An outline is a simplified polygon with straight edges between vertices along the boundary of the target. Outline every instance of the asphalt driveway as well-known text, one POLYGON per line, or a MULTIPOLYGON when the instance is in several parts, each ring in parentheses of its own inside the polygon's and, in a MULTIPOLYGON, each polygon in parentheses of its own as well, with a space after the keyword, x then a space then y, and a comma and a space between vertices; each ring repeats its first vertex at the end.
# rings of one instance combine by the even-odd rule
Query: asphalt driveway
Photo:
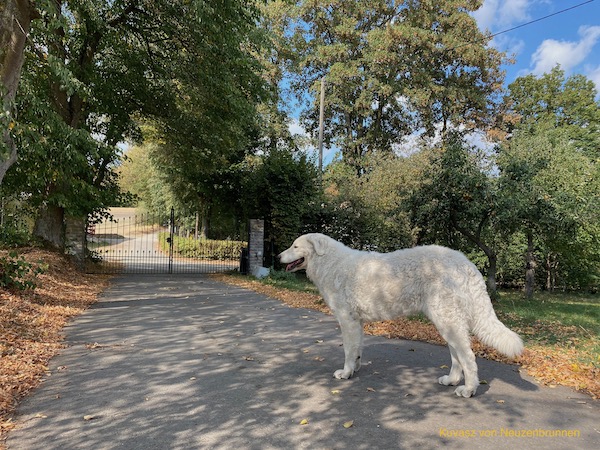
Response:
POLYGON ((446 347, 379 337, 366 337, 363 358, 367 363, 352 380, 333 380, 332 373, 343 365, 341 337, 334 318, 312 310, 294 309, 254 292, 216 282, 205 276, 129 276, 117 279, 96 305, 78 318, 66 329, 68 347, 52 361, 48 378, 19 408, 18 429, 8 434, 8 450, 91 449, 308 449, 465 449, 496 449, 501 445, 524 449, 600 449, 600 407, 597 401, 569 389, 542 387, 514 366, 478 359, 480 378, 487 381, 472 399, 457 398, 452 388, 438 385, 436 379, 448 371, 449 353, 446 347))

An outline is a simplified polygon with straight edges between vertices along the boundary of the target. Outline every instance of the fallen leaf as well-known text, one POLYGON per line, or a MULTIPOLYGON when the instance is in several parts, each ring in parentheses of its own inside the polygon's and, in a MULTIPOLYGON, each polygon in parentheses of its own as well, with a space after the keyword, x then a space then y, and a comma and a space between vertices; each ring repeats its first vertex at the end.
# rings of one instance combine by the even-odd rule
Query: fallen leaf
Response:
POLYGON ((317 339, 316 341, 315 339, 315 343, 321 343, 325 342, 321 339, 317 339))
POLYGON ((366 391, 367 390, 369 392, 376 392, 376 391, 375 389, 371 387, 367 387, 366 391))
POLYGON ((308 419, 303 419, 300 421, 300 425, 307 425, 309 423, 308 419))
POLYGON ((322 362, 326 359, 324 357, 318 356, 313 359, 320 362, 322 362))
POLYGON ((246 356, 243 358, 247 361, 254 361, 254 358, 251 356, 246 356))
POLYGON ((354 422, 355 421, 352 420, 345 422, 343 425, 344 428, 349 428, 353 426, 354 422))
POLYGON ((480 381, 479 383, 483 385, 487 385, 489 383, 485 380, 480 380, 480 381))
POLYGON ((331 394, 336 395, 340 394, 340 391, 338 390, 333 390, 332 389, 331 394))
MULTIPOLYGON (((600 355, 581 349, 576 343, 574 348, 564 345, 550 348, 548 342, 541 341, 530 344, 520 359, 520 369, 512 369, 518 372, 526 371, 535 378, 537 383, 545 385, 566 385, 590 394, 594 398, 600 398, 600 378, 595 364, 600 361, 600 355), (593 364, 582 364, 580 355, 593 364), (572 364, 576 364, 580 371, 573 370, 572 364)), ((424 342, 447 345, 433 324, 405 318, 400 318, 392 321, 370 322, 363 327, 366 334, 394 338, 409 339, 413 337, 424 342)), ((286 290, 239 280, 235 277, 221 274, 212 277, 219 280, 249 288, 276 298, 292 307, 315 309, 331 315, 330 310, 318 295, 310 293, 290 293, 286 290)), ((563 342, 575 342, 570 335, 574 333, 573 327, 554 323, 548 324, 537 320, 532 326, 517 326, 515 331, 537 342, 534 336, 550 331, 554 334, 569 335, 563 342)), ((505 358, 481 343, 477 339, 473 339, 473 350, 477 356, 499 361, 506 362, 505 358)), ((375 370, 374 375, 380 375, 375 370)), ((416 347, 410 350, 416 351, 416 347)))
POLYGON ((47 418, 48 416, 44 414, 40 413, 39 413, 35 415, 35 418, 47 418))
POLYGON ((90 421, 98 418, 100 416, 94 415, 86 415, 82 418, 86 421, 90 421))
POLYGON ((84 346, 88 349, 94 349, 103 347, 102 345, 96 342, 95 342, 91 344, 87 344, 84 346))
POLYGON ((446 369, 449 367, 445 364, 443 365, 441 365, 440 368, 442 369, 446 369))
POLYGON ((505 401, 500 399, 501 400, 497 400, 496 402, 501 404, 505 403, 505 401))

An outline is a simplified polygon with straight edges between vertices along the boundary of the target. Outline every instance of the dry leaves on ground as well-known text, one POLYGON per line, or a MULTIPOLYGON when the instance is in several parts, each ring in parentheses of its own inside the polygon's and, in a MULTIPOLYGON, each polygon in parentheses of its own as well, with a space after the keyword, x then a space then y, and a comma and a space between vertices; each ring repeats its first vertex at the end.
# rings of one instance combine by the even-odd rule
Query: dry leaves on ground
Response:
MULTIPOLYGON (((104 276, 82 274, 66 258, 55 253, 37 249, 21 249, 18 254, 31 264, 36 265, 42 260, 48 267, 36 280, 37 288, 32 291, 10 291, 0 288, 0 448, 2 440, 13 426, 11 415, 14 411, 19 400, 38 385, 47 371, 48 362, 62 347, 62 329, 71 318, 79 314, 95 302, 99 293, 108 286, 108 278, 104 276)), ((6 256, 8 252, 0 252, 0 256, 6 256)))
MULTIPOLYGON (((501 355, 493 349, 482 344, 474 337, 471 345, 477 356, 506 363, 520 363, 527 372, 542 384, 551 386, 558 385, 568 386, 591 395, 595 399, 600 398, 600 370, 592 364, 584 364, 580 361, 586 357, 578 347, 567 348, 559 346, 528 345, 522 356, 516 360, 509 359, 501 355)), ((393 321, 373 322, 365 324, 365 333, 390 338, 404 339, 422 341, 434 344, 447 345, 431 322, 405 318, 401 318, 393 321)), ((265 285, 253 279, 241 279, 237 277, 223 274, 213 275, 218 280, 253 290, 279 300, 291 307, 313 309, 332 314, 319 295, 276 288, 272 286, 265 285)), ((555 333, 560 333, 559 325, 555 325, 555 333)))

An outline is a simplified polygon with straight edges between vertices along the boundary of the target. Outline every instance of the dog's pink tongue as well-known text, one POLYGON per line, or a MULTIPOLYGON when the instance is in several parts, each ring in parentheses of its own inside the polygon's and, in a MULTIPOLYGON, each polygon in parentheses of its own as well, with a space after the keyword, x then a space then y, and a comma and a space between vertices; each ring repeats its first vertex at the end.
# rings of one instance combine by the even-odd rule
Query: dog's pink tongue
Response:
POLYGON ((298 259, 294 261, 293 261, 286 266, 286 271, 290 271, 300 264, 301 264, 302 260, 303 259, 298 259))

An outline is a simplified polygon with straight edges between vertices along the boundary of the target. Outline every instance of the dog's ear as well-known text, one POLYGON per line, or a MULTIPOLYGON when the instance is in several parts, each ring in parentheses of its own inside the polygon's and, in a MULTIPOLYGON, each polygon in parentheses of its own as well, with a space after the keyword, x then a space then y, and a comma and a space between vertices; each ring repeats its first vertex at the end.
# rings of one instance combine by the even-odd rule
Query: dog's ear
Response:
POLYGON ((321 256, 325 254, 328 243, 326 237, 322 235, 317 234, 312 236, 311 235, 310 241, 312 244, 315 251, 318 256, 321 256))

